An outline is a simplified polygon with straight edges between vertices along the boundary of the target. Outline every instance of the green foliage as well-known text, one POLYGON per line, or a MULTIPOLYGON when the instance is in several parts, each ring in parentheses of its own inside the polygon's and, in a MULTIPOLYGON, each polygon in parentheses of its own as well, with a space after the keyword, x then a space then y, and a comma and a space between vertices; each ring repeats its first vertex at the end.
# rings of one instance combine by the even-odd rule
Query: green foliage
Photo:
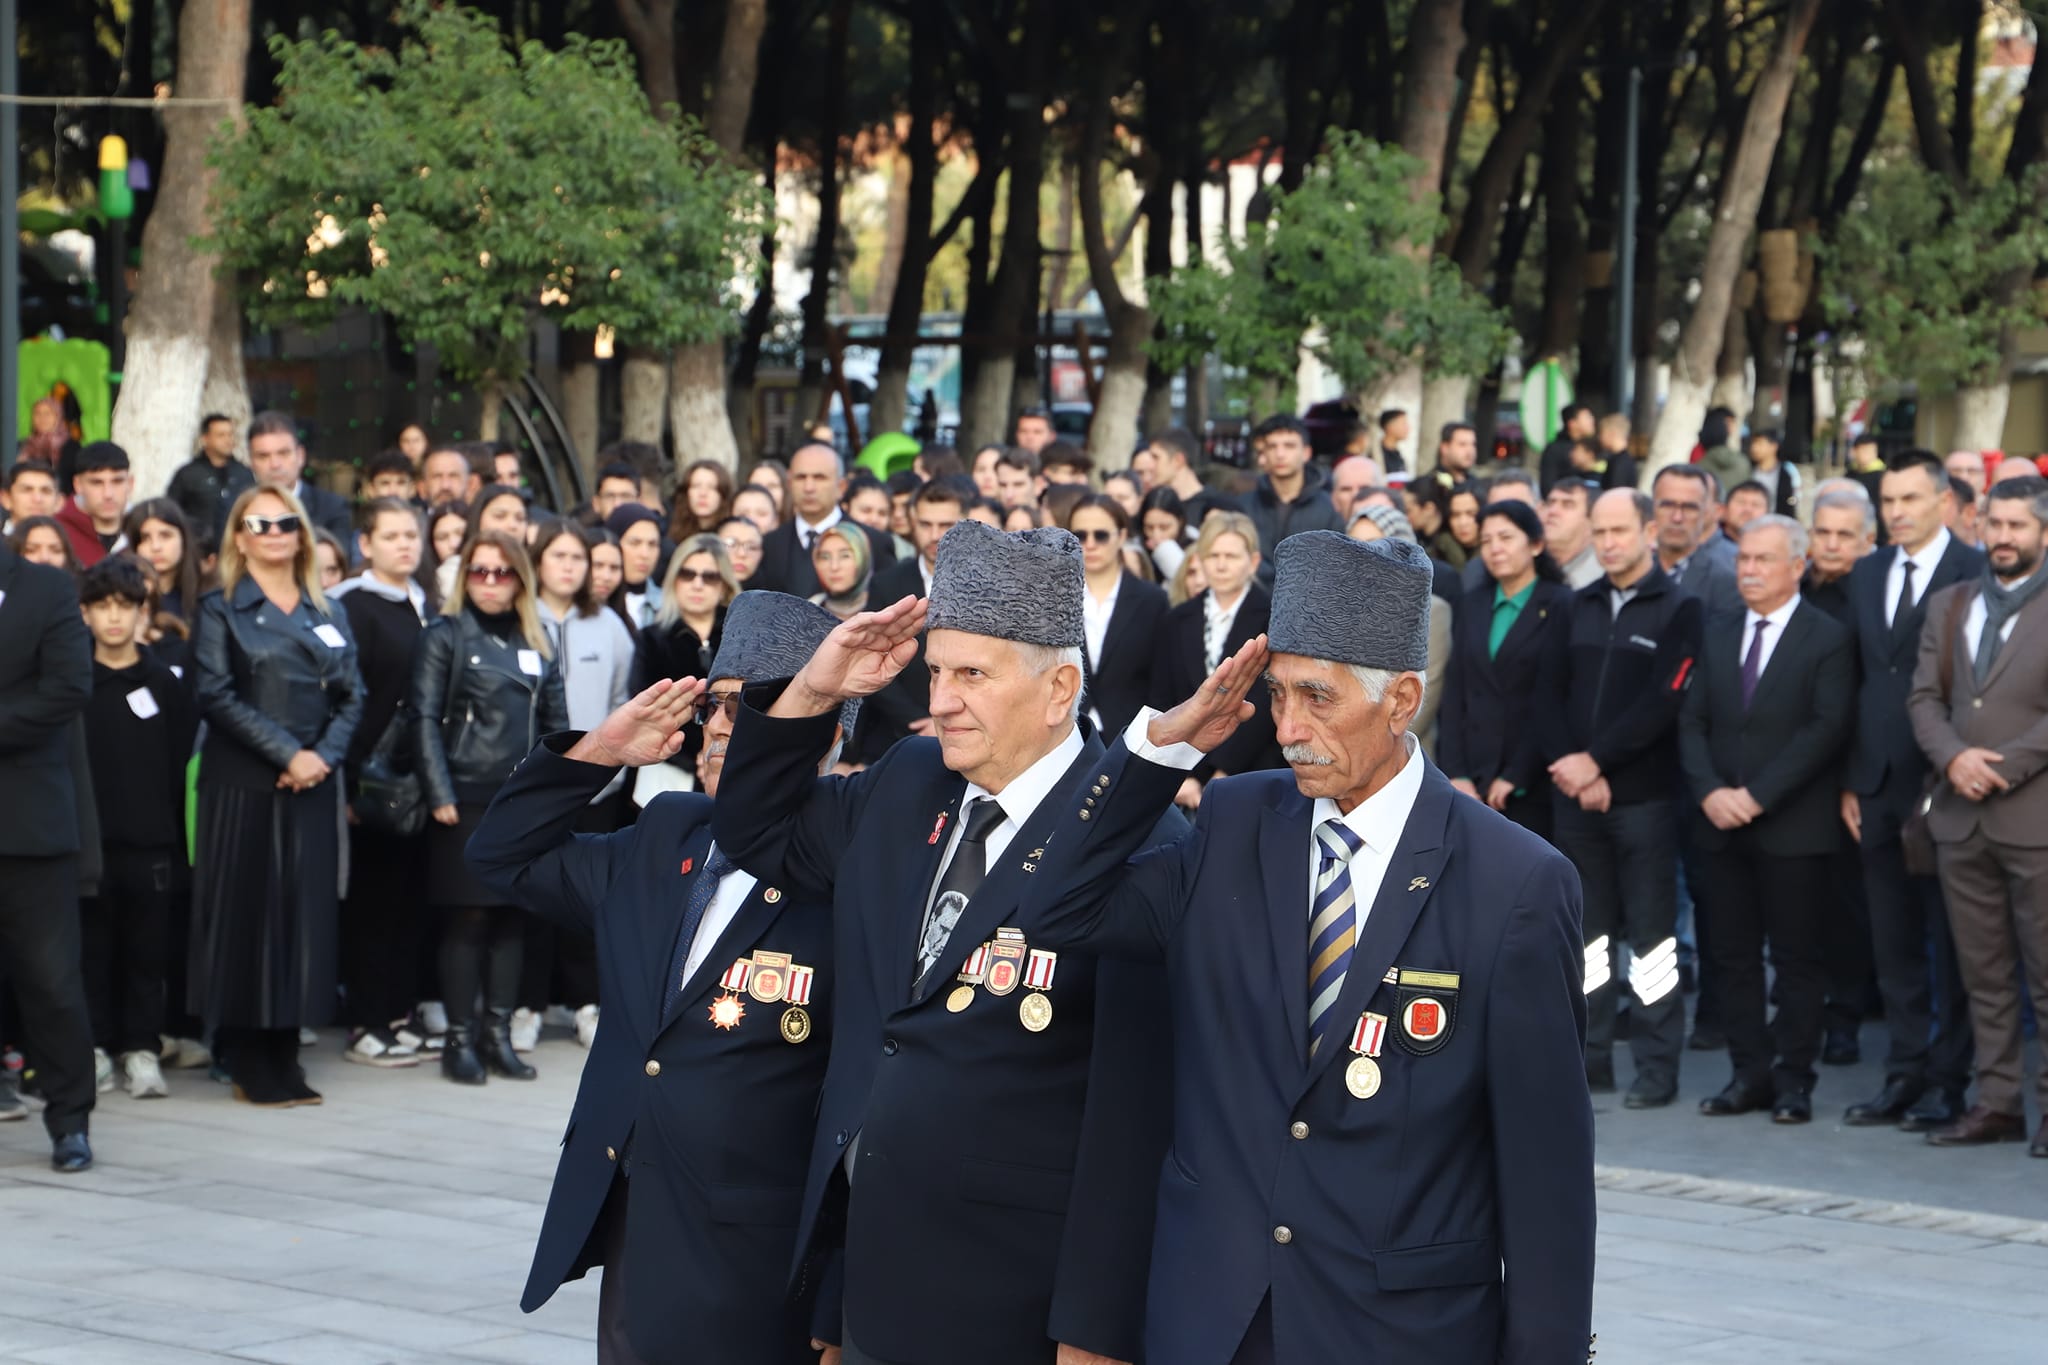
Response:
POLYGON ((1502 355, 1510 339, 1506 319, 1447 262, 1422 260, 1416 250, 1434 241, 1444 230, 1439 207, 1412 201, 1409 185, 1418 163, 1400 151, 1355 134, 1336 133, 1293 193, 1270 189, 1274 209, 1267 224, 1250 223, 1244 241, 1226 246, 1227 271, 1198 265, 1154 286, 1151 303, 1165 330, 1154 354, 1169 369, 1212 352, 1253 379, 1290 393, 1298 349, 1307 349, 1338 376, 1350 393, 1367 390, 1419 356, 1429 376, 1481 373, 1502 355))
POLYGON ((1822 259, 1823 304, 1837 342, 1860 342, 1860 353, 1848 357, 1850 367, 1874 379, 1913 381, 1924 396, 1997 381, 2004 331, 2039 324, 2044 314, 2041 296, 2026 283, 2038 261, 2048 258, 2048 221, 2042 216, 2039 174, 2025 188, 2003 180, 1961 196, 1944 176, 1903 163, 1871 175, 1862 211, 1843 216, 1832 241, 1816 244, 1822 259))
POLYGON ((272 40, 280 94, 274 106, 250 109, 246 132, 216 144, 215 250, 260 283, 245 293, 252 322, 324 326, 343 305, 387 313, 408 341, 436 346, 447 369, 462 378, 519 373, 530 328, 543 315, 579 331, 610 325, 624 341, 664 348, 716 339, 738 325, 734 280, 751 277, 767 202, 750 175, 722 160, 691 123, 664 124, 649 113, 625 45, 573 35, 559 51, 531 42, 510 47, 489 17, 409 0, 401 13, 409 35, 396 51, 359 46, 330 33, 306 41, 272 40))

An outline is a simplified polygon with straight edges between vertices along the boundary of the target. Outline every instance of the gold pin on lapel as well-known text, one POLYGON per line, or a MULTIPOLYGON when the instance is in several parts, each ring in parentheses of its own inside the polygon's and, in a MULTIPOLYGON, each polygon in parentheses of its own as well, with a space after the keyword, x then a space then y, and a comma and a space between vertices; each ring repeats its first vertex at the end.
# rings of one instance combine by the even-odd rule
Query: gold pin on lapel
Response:
POLYGON ((1411 880, 1408 889, 1411 893, 1419 890, 1428 889, 1430 885, 1429 880, 1425 877, 1417 877, 1411 880))

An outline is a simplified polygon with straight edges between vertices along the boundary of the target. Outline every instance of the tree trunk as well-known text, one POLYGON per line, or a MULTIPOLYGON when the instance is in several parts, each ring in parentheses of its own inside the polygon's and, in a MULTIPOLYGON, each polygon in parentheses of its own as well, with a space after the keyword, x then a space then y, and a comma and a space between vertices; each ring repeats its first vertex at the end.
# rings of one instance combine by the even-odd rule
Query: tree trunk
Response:
POLYGON ((1986 451, 2004 448, 2004 433, 2011 392, 2010 381, 1963 387, 1955 395, 1956 425, 1948 449, 1986 451))
POLYGON ((658 353, 640 348, 628 348, 621 369, 621 436, 623 440, 659 445, 664 427, 664 403, 667 395, 668 377, 662 358, 658 353))
POLYGON ((562 413, 569 440, 587 485, 594 488, 597 465, 596 454, 601 442, 600 407, 600 368, 589 352, 589 340, 572 335, 564 334, 565 351, 576 347, 576 353, 566 357, 561 371, 562 413))
MULTIPOLYGON (((1585 279, 1585 237, 1580 218, 1578 174, 1581 131, 1581 93, 1575 81, 1553 101, 1545 120, 1541 184, 1546 239, 1542 311, 1536 350, 1539 358, 1556 357, 1569 360, 1578 341, 1585 279)), ((1583 374, 1578 387, 1585 387, 1583 374)))
MULTIPOLYGON (((1117 276, 1116 256, 1106 238, 1101 184, 1108 153, 1110 104, 1119 76, 1128 68, 1134 34, 1131 14, 1119 14, 1117 41, 1106 45, 1099 56, 1078 159, 1079 223, 1089 278, 1111 327, 1104 375, 1090 424, 1088 445, 1092 463, 1101 470, 1124 468, 1131 455, 1145 398, 1148 369, 1146 351, 1154 325, 1149 309, 1130 300, 1117 276)), ((1132 217, 1149 211, 1155 236, 1161 236, 1159 205, 1163 199, 1170 219, 1170 182, 1158 156, 1153 157, 1153 182, 1132 217)))
POLYGON ((492 375, 477 380, 474 390, 479 406, 477 440, 490 443, 500 439, 502 428, 502 413, 505 396, 505 387, 501 380, 492 375))
POLYGON ((1126 308, 1112 325, 1106 364, 1089 428, 1088 451, 1096 470, 1107 472, 1128 467, 1138 438, 1148 390, 1146 351, 1152 329, 1150 313, 1142 308, 1126 308))
POLYGON ((1434 435, 1445 423, 1469 420, 1469 404, 1475 384, 1475 377, 1460 375, 1429 378, 1423 383, 1420 415, 1414 424, 1420 432, 1419 440, 1433 454, 1436 444, 1434 435))
POLYGON ((187 98, 232 100, 228 114, 219 105, 175 104, 165 107, 166 155, 158 183, 161 187, 143 234, 143 271, 127 323, 125 377, 112 418, 112 437, 130 453, 137 488, 160 490, 190 453, 202 409, 217 288, 214 257, 195 250, 190 243, 210 228, 209 200, 216 173, 205 163, 208 143, 222 119, 240 120, 251 28, 250 0, 186 0, 180 18, 176 89, 187 98))
MULTIPOLYGON (((1724 328, 1724 334, 1716 370, 1716 378, 1710 397, 1710 406, 1727 407, 1731 412, 1742 413, 1748 409, 1749 387, 1749 310, 1731 306, 1724 328)), ((1762 381, 1759 373, 1757 394, 1761 402, 1762 381)))
POLYGON ((670 116, 673 107, 680 105, 675 44, 676 0, 616 0, 616 9, 621 26, 638 59, 642 86, 652 110, 664 120, 670 116))
POLYGON ((905 150, 908 160, 908 182, 905 190, 903 250, 890 291, 886 335, 880 350, 875 391, 871 404, 870 427, 874 433, 904 431, 909 413, 908 380, 915 349, 910 339, 917 330, 923 312, 923 296, 933 249, 932 234, 937 158, 933 137, 937 102, 936 71, 944 56, 942 25, 945 21, 934 0, 920 0, 912 15, 908 129, 905 150))
POLYGON ((1650 472, 1687 460, 1705 412, 1726 317, 1780 132, 1805 43, 1813 25, 1822 0, 1793 0, 1768 65, 1755 82, 1701 271, 1698 300, 1681 333, 1664 409, 1656 425, 1649 464, 1650 472))
POLYGON ((813 245, 809 287, 801 306, 803 357, 795 403, 800 420, 811 422, 827 386, 838 378, 825 373, 826 335, 836 267, 841 213, 841 195, 838 175, 840 139, 845 109, 848 59, 847 41, 853 0, 832 0, 828 13, 826 44, 828 63, 817 145, 818 193, 818 222, 813 245))
POLYGON ((713 342, 677 348, 671 368, 668 405, 674 466, 679 471, 698 460, 712 460, 737 473, 739 454, 727 402, 725 353, 722 343, 713 342))
POLYGON ((743 145, 758 78, 759 55, 767 18, 766 0, 728 0, 716 79, 705 118, 705 133, 730 158, 737 159, 743 145))
POLYGON ((246 431, 253 412, 244 366, 242 320, 238 282, 232 274, 216 275, 211 323, 208 336, 208 359, 205 383, 200 402, 201 413, 217 413, 227 416, 236 434, 237 454, 246 457, 246 431))

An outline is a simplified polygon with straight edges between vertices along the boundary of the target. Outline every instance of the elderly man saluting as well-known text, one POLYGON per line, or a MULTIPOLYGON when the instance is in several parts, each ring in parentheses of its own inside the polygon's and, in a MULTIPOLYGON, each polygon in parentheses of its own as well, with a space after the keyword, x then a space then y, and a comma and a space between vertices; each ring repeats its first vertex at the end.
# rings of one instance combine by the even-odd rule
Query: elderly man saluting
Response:
MULTIPOLYGON (((928 609, 916 598, 848 619, 789 682, 747 689, 729 750, 715 820, 717 840, 739 866, 801 897, 831 901, 837 983, 833 1042, 799 1225, 799 1252, 844 1249, 844 1359, 850 1365, 1048 1365, 1136 1357, 1152 1217, 1151 1181, 1165 1148, 1167 1051, 1162 973, 1050 949, 1022 905, 1033 884, 1062 874, 1066 855, 1050 838, 1071 802, 1103 787, 1102 744, 1079 728, 1084 588, 1079 541, 1061 529, 1005 534, 968 520, 942 538, 933 571, 926 656, 934 737, 907 737, 852 779, 816 777, 843 699, 874 694, 913 658, 928 609)), ((1135 844, 1174 838, 1185 824, 1160 806, 1135 844)))
POLYGON ((1173 1143, 1161 1171, 1146 1329, 1146 1359, 1182 1365, 1453 1362, 1558 1365, 1587 1358, 1595 1242, 1591 1118, 1581 1065, 1584 1025, 1579 881, 1562 855, 1478 802, 1461 799, 1407 731, 1422 701, 1431 567, 1414 546, 1310 531, 1279 545, 1266 687, 1291 773, 1252 773, 1211 784, 1191 834, 1126 864, 1177 790, 1182 770, 1252 713, 1244 697, 1254 659, 1231 660, 1199 694, 1163 716, 1142 714, 1102 764, 1103 791, 1078 801, 1051 841, 1066 861, 1035 887, 1049 903, 1026 909, 1045 944, 1168 960, 1174 1034, 1173 1143))

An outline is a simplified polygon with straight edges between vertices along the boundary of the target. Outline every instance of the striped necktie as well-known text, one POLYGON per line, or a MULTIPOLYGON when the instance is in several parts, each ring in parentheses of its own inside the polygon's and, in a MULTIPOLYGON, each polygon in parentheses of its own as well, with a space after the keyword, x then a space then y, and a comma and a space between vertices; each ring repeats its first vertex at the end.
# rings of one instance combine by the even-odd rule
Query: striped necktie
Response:
POLYGON ((1330 819, 1318 826, 1315 836, 1321 852, 1313 904, 1309 956, 1309 992, 1308 1029, 1311 1058, 1319 1045, 1324 1019, 1337 1002, 1357 939, 1354 891, 1349 868, 1350 860, 1362 847, 1362 839, 1339 819, 1330 819))

